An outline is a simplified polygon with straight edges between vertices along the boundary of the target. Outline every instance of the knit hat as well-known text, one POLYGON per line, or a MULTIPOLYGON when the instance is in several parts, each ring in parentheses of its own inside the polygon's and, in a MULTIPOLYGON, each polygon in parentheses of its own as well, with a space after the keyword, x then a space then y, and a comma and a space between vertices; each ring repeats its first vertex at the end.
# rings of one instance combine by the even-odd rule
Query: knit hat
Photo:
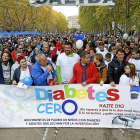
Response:
POLYGON ((17 58, 18 63, 20 63, 21 60, 24 59, 26 60, 25 57, 21 56, 17 58))

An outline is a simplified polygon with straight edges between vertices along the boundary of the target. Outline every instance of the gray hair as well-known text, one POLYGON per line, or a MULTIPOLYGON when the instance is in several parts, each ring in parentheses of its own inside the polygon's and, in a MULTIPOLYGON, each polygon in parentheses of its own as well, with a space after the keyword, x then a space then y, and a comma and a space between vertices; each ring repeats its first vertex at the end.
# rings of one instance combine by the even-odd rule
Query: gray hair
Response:
POLYGON ((16 50, 15 55, 17 56, 18 53, 22 53, 23 55, 23 51, 16 50))
POLYGON ((48 43, 44 42, 43 45, 43 47, 46 45, 49 47, 48 43))
POLYGON ((38 63, 40 62, 40 58, 41 56, 45 56, 45 54, 41 53, 39 53, 35 58, 38 63))

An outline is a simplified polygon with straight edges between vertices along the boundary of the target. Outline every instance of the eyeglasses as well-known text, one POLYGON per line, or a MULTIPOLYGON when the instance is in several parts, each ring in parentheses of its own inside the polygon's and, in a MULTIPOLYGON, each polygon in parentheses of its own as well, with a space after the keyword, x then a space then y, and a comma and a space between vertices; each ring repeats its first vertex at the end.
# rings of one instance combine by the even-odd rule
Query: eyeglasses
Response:
POLYGON ((18 48, 21 49, 25 49, 23 48, 18 48))
POLYGON ((65 47, 64 46, 65 51, 66 49, 69 50, 72 48, 68 47, 69 48, 65 47))

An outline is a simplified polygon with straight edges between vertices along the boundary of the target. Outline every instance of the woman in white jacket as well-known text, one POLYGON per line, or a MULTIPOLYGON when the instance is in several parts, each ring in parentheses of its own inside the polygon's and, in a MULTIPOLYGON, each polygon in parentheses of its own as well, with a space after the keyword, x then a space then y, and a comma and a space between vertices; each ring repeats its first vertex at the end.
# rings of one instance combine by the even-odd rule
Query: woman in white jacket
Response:
POLYGON ((123 74, 120 78, 119 86, 120 85, 126 85, 135 86, 139 86, 139 79, 136 75, 136 69, 134 64, 130 63, 127 65, 126 64, 125 70, 125 74, 123 74))

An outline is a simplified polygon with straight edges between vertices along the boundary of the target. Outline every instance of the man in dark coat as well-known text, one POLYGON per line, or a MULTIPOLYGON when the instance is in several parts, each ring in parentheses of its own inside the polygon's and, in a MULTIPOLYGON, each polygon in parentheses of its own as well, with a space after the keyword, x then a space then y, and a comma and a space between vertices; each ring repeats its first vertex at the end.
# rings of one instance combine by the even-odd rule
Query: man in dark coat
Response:
POLYGON ((112 62, 110 62, 108 66, 108 70, 107 77, 108 75, 108 80, 111 86, 115 87, 115 84, 119 84, 119 81, 121 76, 125 71, 125 66, 129 63, 125 61, 124 58, 124 52, 122 48, 119 48, 117 51, 116 56, 117 57, 113 59, 112 62))

